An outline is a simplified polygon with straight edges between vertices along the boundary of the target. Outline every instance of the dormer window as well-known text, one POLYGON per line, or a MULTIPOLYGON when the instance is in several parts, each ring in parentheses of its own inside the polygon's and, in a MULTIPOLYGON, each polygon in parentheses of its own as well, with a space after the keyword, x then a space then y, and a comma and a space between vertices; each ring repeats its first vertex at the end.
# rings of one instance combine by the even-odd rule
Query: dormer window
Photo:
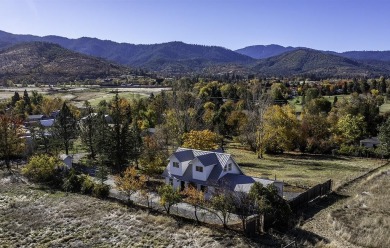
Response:
POLYGON ((232 169, 232 163, 229 163, 228 166, 228 171, 231 171, 232 169))
POLYGON ((203 172, 203 167, 201 166, 196 166, 195 169, 197 172, 203 172))
POLYGON ((172 166, 175 168, 179 168, 179 163, 177 162, 173 162, 172 166))
POLYGON ((226 172, 227 171, 227 167, 226 164, 223 168, 223 171, 226 172))

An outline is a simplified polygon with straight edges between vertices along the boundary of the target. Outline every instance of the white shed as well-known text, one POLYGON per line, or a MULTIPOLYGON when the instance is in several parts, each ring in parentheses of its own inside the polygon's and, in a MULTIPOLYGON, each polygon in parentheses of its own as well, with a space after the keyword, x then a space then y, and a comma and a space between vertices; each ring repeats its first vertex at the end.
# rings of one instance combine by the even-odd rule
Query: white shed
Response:
POLYGON ((72 165, 73 157, 69 155, 63 154, 61 154, 60 157, 61 161, 64 163, 67 168, 67 169, 71 169, 72 167, 72 165))

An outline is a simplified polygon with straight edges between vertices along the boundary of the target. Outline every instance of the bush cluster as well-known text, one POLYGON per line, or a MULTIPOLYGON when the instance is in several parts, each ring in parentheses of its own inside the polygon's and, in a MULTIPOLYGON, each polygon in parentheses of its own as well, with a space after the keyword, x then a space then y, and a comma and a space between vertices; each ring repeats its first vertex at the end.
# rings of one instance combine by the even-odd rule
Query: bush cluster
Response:
POLYGON ((62 187, 63 190, 67 192, 82 193, 88 195, 92 195, 99 198, 107 198, 109 194, 110 187, 107 185, 96 183, 93 180, 89 175, 81 174, 83 175, 77 175, 76 171, 73 169, 71 169, 64 179, 62 187))
POLYGON ((387 158, 389 155, 387 151, 380 147, 374 148, 368 148, 363 146, 347 145, 341 145, 337 152, 338 154, 348 156, 355 156, 377 158, 387 158))

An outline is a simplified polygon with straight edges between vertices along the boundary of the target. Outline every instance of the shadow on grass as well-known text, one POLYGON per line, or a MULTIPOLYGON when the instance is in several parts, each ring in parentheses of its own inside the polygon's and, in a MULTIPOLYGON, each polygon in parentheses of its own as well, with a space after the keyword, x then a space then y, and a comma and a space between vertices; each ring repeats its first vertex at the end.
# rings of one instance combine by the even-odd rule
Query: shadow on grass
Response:
POLYGON ((341 200, 343 200, 349 198, 349 196, 339 194, 335 192, 333 192, 328 195, 317 199, 309 203, 305 206, 300 209, 298 209, 297 214, 303 217, 304 222, 311 219, 314 216, 319 212, 331 206, 337 202, 341 200))
POLYGON ((309 154, 303 153, 305 154, 297 153, 283 153, 285 154, 272 155, 272 157, 268 157, 269 160, 290 159, 296 160, 297 159, 307 160, 334 161, 340 161, 340 160, 344 161, 348 161, 349 159, 345 157, 340 156, 336 156, 317 154, 309 154))

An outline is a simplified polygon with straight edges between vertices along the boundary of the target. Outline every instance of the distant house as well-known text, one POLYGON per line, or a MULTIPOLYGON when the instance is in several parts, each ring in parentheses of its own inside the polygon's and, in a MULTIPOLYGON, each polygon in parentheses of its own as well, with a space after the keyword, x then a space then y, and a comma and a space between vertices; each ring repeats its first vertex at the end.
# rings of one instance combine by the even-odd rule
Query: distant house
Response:
MULTIPOLYGON (((90 118, 93 117, 97 116, 97 113, 91 113, 91 114, 86 116, 82 118, 81 117, 81 122, 84 122, 90 118)), ((109 123, 113 123, 113 120, 111 116, 106 114, 104 116, 106 122, 109 123)))
POLYGON ((67 168, 67 169, 71 169, 72 167, 72 165, 73 157, 69 155, 63 154, 62 153, 59 157, 62 162, 64 163, 67 168))
POLYGON ((372 137, 370 138, 365 139, 361 140, 360 141, 360 146, 363 146, 367 148, 374 148, 381 144, 380 143, 379 139, 376 137, 372 137))
POLYGON ((53 126, 55 121, 55 119, 44 119, 46 120, 41 120, 39 121, 41 126, 45 128, 48 128, 53 126))
POLYGON ((42 120, 44 117, 44 115, 28 115, 26 119, 27 122, 36 122, 42 120))
POLYGON ((217 188, 224 188, 233 191, 245 192, 248 193, 251 187, 255 182, 259 182, 265 186, 272 184, 278 189, 280 195, 283 196, 283 182, 278 181, 247 176, 242 171, 231 155, 226 153, 214 151, 205 151, 183 148, 178 148, 169 158, 169 162, 162 175, 165 179, 165 182, 172 185, 176 189, 182 190, 190 185, 191 185, 206 193, 206 198, 210 198, 217 188))

